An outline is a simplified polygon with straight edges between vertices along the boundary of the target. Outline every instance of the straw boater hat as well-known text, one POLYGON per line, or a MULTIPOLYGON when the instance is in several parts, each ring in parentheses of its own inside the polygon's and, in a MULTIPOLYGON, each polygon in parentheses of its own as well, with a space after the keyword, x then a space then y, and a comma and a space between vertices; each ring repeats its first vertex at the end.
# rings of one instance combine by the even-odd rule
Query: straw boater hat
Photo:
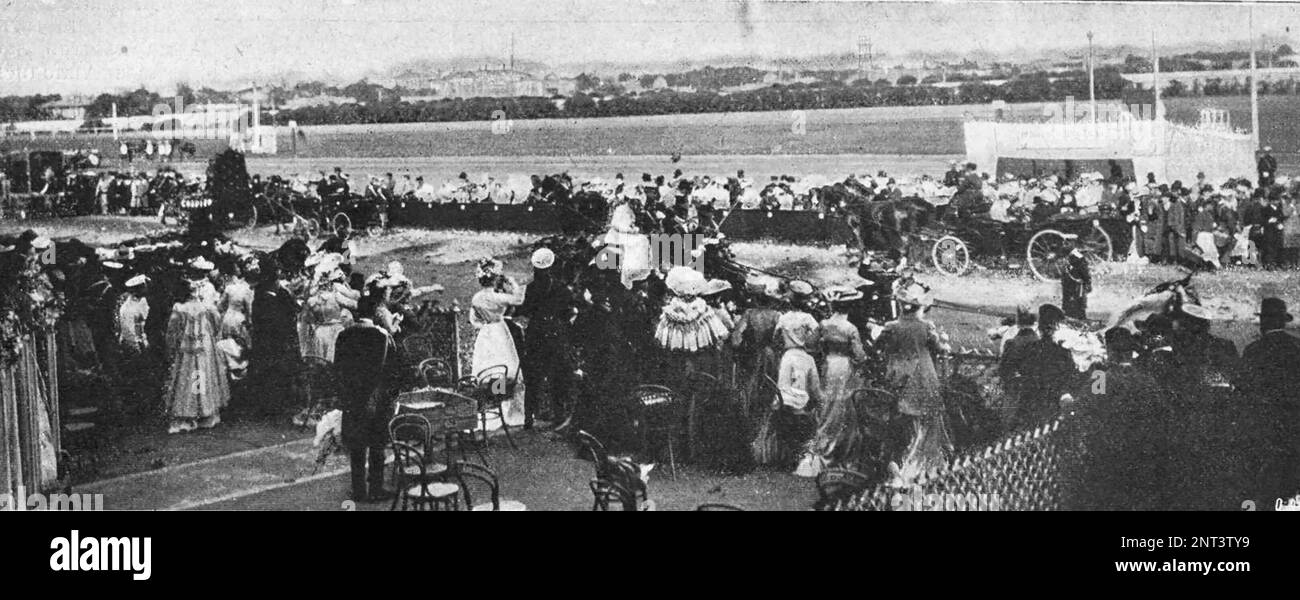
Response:
POLYGON ((833 304, 853 301, 863 298, 863 293, 859 290, 845 286, 834 286, 824 290, 823 294, 827 301, 833 304))
POLYGON ((554 263, 556 258, 554 252, 547 248, 540 248, 532 254, 530 261, 532 265, 535 269, 549 269, 554 263))
POLYGON ((143 286, 147 282, 148 278, 146 275, 139 274, 132 277, 125 282, 125 288, 133 288, 143 286))
POLYGON ((100 264, 104 268, 114 270, 119 270, 124 268, 124 265, 122 263, 114 261, 104 261, 100 264))
POLYGON ((210 271, 216 267, 212 262, 201 256, 199 256, 190 261, 188 266, 192 269, 202 271, 210 271))

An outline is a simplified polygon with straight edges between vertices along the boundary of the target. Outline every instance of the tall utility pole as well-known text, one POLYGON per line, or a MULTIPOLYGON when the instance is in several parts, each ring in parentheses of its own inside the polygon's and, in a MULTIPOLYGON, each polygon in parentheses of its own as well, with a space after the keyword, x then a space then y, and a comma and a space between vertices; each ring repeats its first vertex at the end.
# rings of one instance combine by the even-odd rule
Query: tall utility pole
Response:
POLYGON ((1093 48, 1093 32, 1089 31, 1087 37, 1089 42, 1088 59, 1088 71, 1090 91, 1090 108, 1094 126, 1097 120, 1097 109, 1095 93, 1094 63, 1093 48))
POLYGON ((1253 25, 1254 21, 1253 5, 1251 5, 1249 15, 1250 39, 1250 88, 1251 110, 1252 138, 1256 149, 1260 148, 1260 132, 1258 102, 1258 86, 1256 44, 1253 25))
POLYGON ((1155 33, 1153 29, 1152 33, 1151 50, 1152 72, 1152 87, 1154 95, 1153 117, 1156 121, 1162 119, 1161 108, 1161 91, 1159 79, 1159 58, 1156 48, 1155 33))

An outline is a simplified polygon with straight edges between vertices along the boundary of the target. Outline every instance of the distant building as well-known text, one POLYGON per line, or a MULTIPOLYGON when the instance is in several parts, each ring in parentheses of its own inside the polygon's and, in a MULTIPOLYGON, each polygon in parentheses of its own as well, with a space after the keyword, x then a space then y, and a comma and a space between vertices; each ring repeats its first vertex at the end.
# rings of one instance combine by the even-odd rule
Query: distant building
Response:
POLYGON ((54 119, 84 121, 86 116, 88 107, 91 103, 90 99, 75 96, 46 103, 41 108, 49 112, 54 119))
POLYGON ((431 100, 452 98, 495 97, 548 97, 556 95, 571 95, 576 89, 576 81, 568 78, 562 78, 552 73, 540 78, 528 72, 503 67, 499 69, 482 68, 475 71, 456 71, 431 76, 413 73, 404 74, 395 78, 395 84, 415 93, 410 97, 431 100))

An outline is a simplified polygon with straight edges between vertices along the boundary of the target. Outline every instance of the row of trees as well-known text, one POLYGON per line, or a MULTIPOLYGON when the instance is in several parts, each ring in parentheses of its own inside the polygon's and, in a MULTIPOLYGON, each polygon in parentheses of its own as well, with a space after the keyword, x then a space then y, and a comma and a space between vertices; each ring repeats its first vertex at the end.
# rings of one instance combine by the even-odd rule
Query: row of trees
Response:
MULTIPOLYGON (((840 79, 827 79, 813 83, 779 84, 742 92, 720 93, 709 86, 728 87, 763 76, 760 70, 743 68, 703 69, 686 73, 673 83, 696 87, 694 94, 658 89, 637 94, 607 93, 621 84, 589 76, 579 79, 579 91, 569 98, 462 98, 417 102, 401 102, 399 91, 362 81, 341 88, 306 82, 290 88, 273 87, 269 91, 274 105, 301 93, 350 97, 357 103, 321 105, 281 111, 276 121, 294 120, 303 125, 475 121, 505 117, 511 119, 632 116, 695 113, 774 111, 815 109, 986 103, 999 100, 1011 103, 1064 101, 1067 97, 1088 98, 1090 90, 1087 74, 1082 71, 1020 74, 998 85, 976 80, 940 86, 930 77, 920 81, 906 75, 893 84, 886 80, 856 80, 849 84, 840 79)), ((149 115, 156 104, 175 102, 142 88, 123 94, 101 94, 88 109, 88 123, 110 116, 115 102, 118 116, 149 115)), ((1123 78, 1119 67, 1097 69, 1095 90, 1098 99, 1118 99, 1130 103, 1139 100, 1135 86, 1123 78)), ((20 121, 46 117, 41 106, 59 96, 0 97, 0 121, 20 121)), ((1164 90, 1165 96, 1242 94, 1249 88, 1234 80, 1212 80, 1187 84, 1173 80, 1164 90)), ((234 95, 205 88, 195 90, 183 84, 177 90, 185 104, 235 101, 234 95)), ((1298 92, 1295 81, 1262 82, 1261 93, 1292 94, 1298 92)))
MULTIPOLYGON (((1193 80, 1190 86, 1185 82, 1174 80, 1170 81, 1162 90, 1162 94, 1167 97, 1194 96, 1227 96, 1249 94, 1249 83, 1235 80, 1226 80, 1215 78, 1203 81, 1193 80)), ((1296 81, 1288 79, 1276 81, 1261 80, 1258 90, 1260 94, 1291 95, 1296 94, 1300 89, 1296 81)))
MULTIPOLYGON (((1080 72, 1061 77, 1040 73, 1017 77, 998 86, 979 81, 967 82, 955 87, 917 84, 891 85, 886 81, 859 81, 849 85, 834 80, 808 84, 774 85, 749 91, 726 94, 703 90, 690 93, 661 90, 632 95, 600 96, 593 93, 579 92, 562 101, 543 98, 485 98, 451 99, 412 103, 399 101, 395 98, 361 104, 317 106, 281 112, 280 122, 291 119, 301 124, 432 122, 488 120, 501 116, 514 119, 607 117, 696 113, 773 111, 816 109, 985 103, 997 100, 1016 102, 1061 101, 1068 97, 1087 98, 1089 93, 1087 76, 1080 72)), ((1132 100, 1128 96, 1136 91, 1134 86, 1122 78, 1117 69, 1105 69, 1096 73, 1096 91, 1098 98, 1132 100)))
POLYGON ((22 121, 43 119, 49 117, 48 111, 44 109, 42 105, 61 99, 59 95, 38 95, 29 96, 6 96, 0 97, 0 121, 22 121))
MULTIPOLYGON (((1199 51, 1194 53, 1159 57, 1160 71, 1165 72, 1214 70, 1228 70, 1248 65, 1250 55, 1248 51, 1238 51, 1216 52, 1199 51)), ((1262 49, 1256 53, 1257 64, 1262 66, 1289 67, 1297 66, 1295 61, 1290 58, 1294 53, 1289 45, 1283 44, 1273 48, 1262 49)), ((1129 54, 1121 67, 1124 73, 1150 73, 1152 70, 1150 57, 1129 54)))

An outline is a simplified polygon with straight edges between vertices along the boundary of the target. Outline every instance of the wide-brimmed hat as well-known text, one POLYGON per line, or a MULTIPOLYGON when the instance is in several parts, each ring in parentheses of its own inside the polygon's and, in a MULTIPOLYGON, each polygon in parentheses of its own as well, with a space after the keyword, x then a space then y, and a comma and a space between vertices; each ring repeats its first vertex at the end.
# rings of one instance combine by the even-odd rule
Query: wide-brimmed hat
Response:
POLYGON ((665 286, 675 294, 680 296, 693 295, 699 295, 706 285, 706 280, 703 274, 694 269, 684 266, 674 266, 665 277, 665 286))
POLYGON ((1262 299, 1260 312, 1256 314, 1262 319, 1268 318, 1277 319, 1281 319, 1288 322, 1292 321, 1294 317, 1288 312, 1286 302, 1280 298, 1270 297, 1262 299))
POLYGON ((814 293, 814 288, 809 282, 802 280, 794 280, 789 282, 787 287, 792 294, 799 296, 808 296, 814 293))
POLYGON ((200 256, 191 260, 188 265, 192 269, 203 271, 210 271, 215 268, 215 264, 204 257, 200 256))
POLYGON ((732 289, 731 283, 726 280, 715 279, 711 280, 707 280, 700 288, 699 295, 703 296, 707 296, 720 293, 732 289))
POLYGON ((1204 321, 1210 321, 1212 318, 1208 310, 1201 305, 1185 303, 1180 306, 1180 311, 1183 316, 1204 321))
POLYGON ((100 265, 104 268, 114 270, 119 270, 124 268, 124 265, 122 263, 114 261, 103 261, 100 265))
POLYGON ((138 274, 128 279, 125 283, 125 287, 129 288, 138 287, 144 285, 148 281, 148 277, 142 274, 138 274))
POLYGON ((851 302, 862 298, 863 294, 860 290, 845 286, 833 286, 823 290, 823 294, 828 302, 835 303, 851 302))
POLYGON ((547 269, 554 265, 555 259, 555 255, 553 251, 547 248, 539 248, 531 256, 530 261, 533 267, 537 269, 547 269))
POLYGON ((314 266, 317 275, 324 275, 329 274, 340 268, 344 257, 338 253, 326 253, 317 260, 314 266))

